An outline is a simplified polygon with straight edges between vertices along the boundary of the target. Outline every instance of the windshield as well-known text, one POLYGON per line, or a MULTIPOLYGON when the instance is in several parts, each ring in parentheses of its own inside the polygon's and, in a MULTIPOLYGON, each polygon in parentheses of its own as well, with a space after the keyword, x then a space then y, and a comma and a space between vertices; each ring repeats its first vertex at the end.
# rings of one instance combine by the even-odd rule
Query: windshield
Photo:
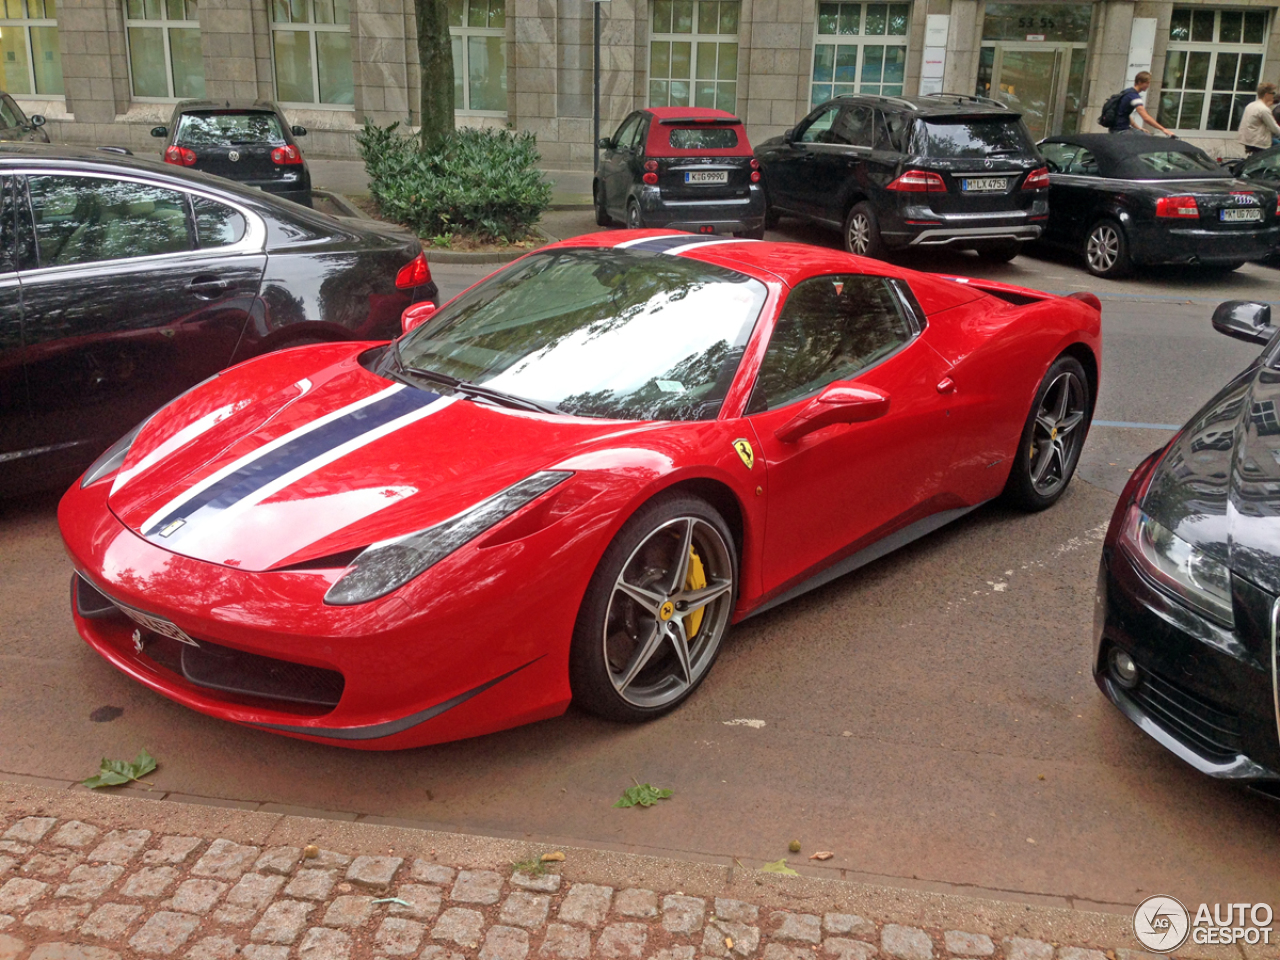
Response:
POLYGON ((997 119, 929 120, 924 122, 924 156, 939 158, 970 158, 1006 155, 1035 156, 1035 150, 1020 119, 1006 117, 997 119))
POLYGON ((276 114, 260 112, 223 112, 187 113, 182 116, 175 140, 176 144, 184 146, 227 146, 239 144, 270 143, 277 144, 285 143, 285 138, 276 114))
POLYGON ((676 256, 602 249, 577 249, 530 255, 463 294, 399 342, 401 363, 492 387, 579 416, 640 420, 694 420, 716 417, 768 292, 762 282, 727 269, 676 256))

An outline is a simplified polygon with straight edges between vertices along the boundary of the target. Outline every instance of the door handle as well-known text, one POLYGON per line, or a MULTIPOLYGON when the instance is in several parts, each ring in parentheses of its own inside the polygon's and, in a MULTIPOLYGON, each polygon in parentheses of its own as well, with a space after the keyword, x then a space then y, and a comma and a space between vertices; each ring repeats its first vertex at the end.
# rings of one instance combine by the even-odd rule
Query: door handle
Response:
POLYGON ((196 276, 187 286, 188 291, 198 298, 203 299, 215 299, 229 288, 230 284, 225 280, 211 276, 196 276))

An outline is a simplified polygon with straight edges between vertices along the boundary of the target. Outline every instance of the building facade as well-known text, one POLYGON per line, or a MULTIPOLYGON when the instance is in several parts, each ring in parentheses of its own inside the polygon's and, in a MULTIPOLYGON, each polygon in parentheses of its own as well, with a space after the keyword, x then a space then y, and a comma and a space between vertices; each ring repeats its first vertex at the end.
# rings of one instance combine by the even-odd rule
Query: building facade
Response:
MULTIPOLYGON (((740 114, 755 142, 780 133, 830 96, 857 91, 892 95, 936 91, 988 95, 1018 107, 1034 135, 1095 130, 1102 103, 1147 68, 1154 76, 1146 107, 1162 124, 1214 152, 1241 153, 1233 132, 1259 81, 1280 77, 1280 13, 1275 0, 1216 3, 1203 0, 1065 0, 1032 3, 977 0, 603 0, 601 47, 601 133, 611 132, 632 109, 648 105, 717 106, 740 114)), ((419 97, 413 0, 0 0, 1 85, 29 112, 45 114, 53 140, 124 145, 147 154, 158 151, 149 129, 166 120, 174 102, 187 97, 275 99, 311 133, 305 146, 314 156, 355 157, 354 135, 362 122, 416 124, 419 97)), ((592 162, 592 3, 581 0, 450 0, 458 124, 509 125, 535 133, 548 168, 588 169, 592 162)))

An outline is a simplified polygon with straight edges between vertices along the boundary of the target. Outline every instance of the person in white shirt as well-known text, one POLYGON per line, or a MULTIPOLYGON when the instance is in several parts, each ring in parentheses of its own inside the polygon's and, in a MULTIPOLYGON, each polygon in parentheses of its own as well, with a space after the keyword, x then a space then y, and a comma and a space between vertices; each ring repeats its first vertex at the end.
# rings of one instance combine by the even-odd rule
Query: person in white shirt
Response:
POLYGON ((1274 83, 1264 82, 1257 89, 1257 99, 1244 108, 1240 124, 1238 139, 1244 145, 1247 156, 1272 147, 1272 138, 1280 135, 1280 127, 1272 113, 1277 88, 1274 83))

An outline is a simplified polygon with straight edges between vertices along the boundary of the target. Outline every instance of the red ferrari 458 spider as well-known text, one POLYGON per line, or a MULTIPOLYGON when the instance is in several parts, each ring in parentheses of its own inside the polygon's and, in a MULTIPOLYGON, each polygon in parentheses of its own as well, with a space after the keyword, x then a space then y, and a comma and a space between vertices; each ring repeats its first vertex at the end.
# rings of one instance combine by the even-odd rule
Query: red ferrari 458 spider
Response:
POLYGON ((571 700, 604 717, 635 721, 671 711, 705 679, 732 624, 868 562, 1000 495, 1032 511, 1054 504, 1070 481, 1091 420, 1100 369, 1100 303, 1089 293, 1063 298, 999 284, 932 276, 826 249, 647 230, 584 236, 530 253, 461 294, 393 343, 314 345, 267 355, 231 368, 162 408, 106 452, 60 502, 60 528, 76 570, 70 595, 78 632, 112 664, 155 691, 209 715, 292 736, 367 749, 403 748, 483 734, 562 713, 571 700))

